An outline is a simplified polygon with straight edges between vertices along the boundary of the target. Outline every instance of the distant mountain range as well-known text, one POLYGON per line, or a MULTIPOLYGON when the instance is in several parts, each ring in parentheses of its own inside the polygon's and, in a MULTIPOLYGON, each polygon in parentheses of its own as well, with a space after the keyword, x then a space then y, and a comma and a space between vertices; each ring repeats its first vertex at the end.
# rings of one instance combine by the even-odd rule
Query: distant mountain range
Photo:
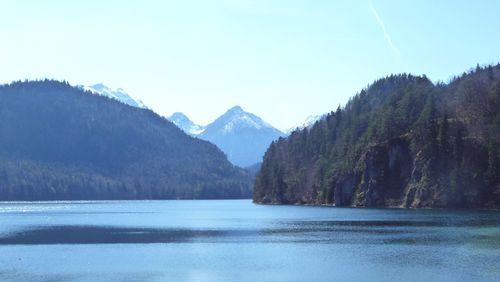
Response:
POLYGON ((213 122, 206 126, 197 125, 193 122, 185 115, 181 113, 175 113, 167 119, 171 121, 187 133, 191 135, 211 142, 218 146, 228 157, 232 163, 241 167, 246 167, 254 165, 262 161, 262 157, 270 143, 285 134, 257 116, 251 113, 245 111, 239 106, 235 106, 222 115, 213 122))
MULTIPOLYGON (((325 117, 325 115, 312 115, 283 132, 275 128, 271 125, 252 113, 246 112, 239 106, 235 106, 229 110, 210 124, 206 126, 199 125, 190 120, 185 114, 178 112, 171 115, 168 119, 189 135, 212 142, 220 148, 228 157, 232 163, 241 167, 247 167, 252 166, 262 161, 262 157, 270 143, 280 137, 286 136, 297 130, 311 127, 315 122, 325 117)), ((121 88, 113 89, 101 83, 89 86, 80 86, 82 89, 98 95, 105 96, 116 100, 128 105, 139 108, 147 108, 141 100, 133 98, 121 88)))

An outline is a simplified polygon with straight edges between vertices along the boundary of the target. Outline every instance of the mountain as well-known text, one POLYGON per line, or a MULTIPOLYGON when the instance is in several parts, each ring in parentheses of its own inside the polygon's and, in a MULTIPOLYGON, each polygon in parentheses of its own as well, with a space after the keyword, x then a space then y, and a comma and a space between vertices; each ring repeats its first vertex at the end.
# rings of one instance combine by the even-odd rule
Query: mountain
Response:
POLYGON ((196 124, 189 119, 186 115, 180 112, 177 112, 173 114, 167 118, 186 133, 190 135, 194 136, 198 135, 204 131, 204 127, 196 124))
POLYGON ((259 171, 260 171, 262 163, 260 162, 258 163, 257 163, 248 167, 243 168, 250 174, 251 179, 255 179, 256 176, 259 171))
POLYGON ((169 121, 149 110, 129 106, 101 95, 96 95, 65 83, 50 80, 17 82, 0 86, 0 200, 71 200, 94 199, 180 199, 244 198, 251 196, 250 178, 247 172, 232 165, 218 148, 209 142, 188 136, 169 121))
POLYGON ((254 114, 246 112, 239 106, 235 106, 206 127, 202 133, 198 135, 199 138, 210 141, 218 146, 221 150, 227 154, 228 158, 232 163, 241 167, 245 167, 250 166, 262 161, 262 157, 265 151, 271 142, 284 135, 281 131, 273 127, 254 114))
POLYGON ((92 93, 108 97, 119 101, 123 103, 134 107, 141 108, 147 108, 141 100, 133 98, 128 94, 121 88, 116 89, 114 90, 108 87, 103 84, 96 84, 89 86, 79 86, 84 90, 92 92, 92 93))
POLYGON ((312 127, 293 132, 289 137, 273 142, 266 152, 261 169, 257 176, 253 199, 258 203, 307 204, 346 206, 385 207, 390 206, 420 208, 436 207, 443 208, 500 208, 500 64, 495 66, 479 67, 453 79, 447 85, 441 82, 434 84, 426 76, 393 75, 379 80, 357 94, 344 107, 332 112, 312 127))
POLYGON ((252 113, 245 112, 240 106, 235 106, 229 110, 210 124, 204 127, 193 123, 185 114, 177 112, 167 118, 185 132, 191 135, 211 142, 219 147, 227 156, 232 163, 241 167, 248 167, 261 162, 265 151, 271 142, 285 135, 283 133, 252 113))
POLYGON ((317 121, 326 117, 326 115, 309 115, 308 117, 291 127, 287 130, 285 131, 286 135, 290 135, 293 131, 305 129, 303 128, 309 128, 313 126, 317 121))

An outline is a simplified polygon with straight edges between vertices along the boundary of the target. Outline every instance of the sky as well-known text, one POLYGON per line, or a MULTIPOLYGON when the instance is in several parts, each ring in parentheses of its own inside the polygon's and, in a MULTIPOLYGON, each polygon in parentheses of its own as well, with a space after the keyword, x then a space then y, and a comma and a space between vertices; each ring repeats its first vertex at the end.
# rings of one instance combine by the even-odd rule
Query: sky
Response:
POLYGON ((232 106, 238 105, 262 118, 283 131, 309 116, 328 112, 335 109, 376 79, 395 73, 425 74, 434 81, 446 81, 477 65, 500 63, 500 1, 421 0, 401 1, 356 0, 352 1, 314 0, 253 1, 249 0, 111 1, 0 0, 0 84, 16 80, 49 78, 67 81, 75 85, 105 84, 113 88, 122 88, 160 114, 167 116, 179 110, 199 124, 208 124, 232 106))

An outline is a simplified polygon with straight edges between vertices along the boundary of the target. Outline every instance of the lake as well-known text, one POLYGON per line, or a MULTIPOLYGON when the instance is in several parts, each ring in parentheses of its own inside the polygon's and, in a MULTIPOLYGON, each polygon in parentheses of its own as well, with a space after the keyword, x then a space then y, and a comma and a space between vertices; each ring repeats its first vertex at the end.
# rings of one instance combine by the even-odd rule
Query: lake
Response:
POLYGON ((0 281, 329 281, 500 281, 500 212, 492 211, 373 209, 296 206, 276 206, 256 205, 248 200, 174 201, 81 201, 74 202, 0 203, 0 281))

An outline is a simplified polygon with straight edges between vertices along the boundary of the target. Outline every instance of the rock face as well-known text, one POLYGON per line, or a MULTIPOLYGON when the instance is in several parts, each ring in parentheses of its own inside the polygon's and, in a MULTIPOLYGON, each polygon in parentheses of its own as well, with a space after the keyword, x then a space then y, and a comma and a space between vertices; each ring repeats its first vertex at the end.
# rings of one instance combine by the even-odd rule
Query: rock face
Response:
MULTIPOLYGON (((467 154, 464 158, 464 162, 469 164, 467 168, 463 168, 462 181, 467 182, 451 190, 450 176, 454 172, 448 161, 452 157, 443 155, 433 159, 424 159, 421 154, 412 155, 408 141, 398 138, 383 144, 376 145, 368 149, 360 161, 361 169, 354 175, 349 175, 336 183, 335 188, 334 201, 335 205, 406 207, 416 208, 429 207, 466 207, 470 208, 488 206, 493 207, 498 204, 485 199, 483 192, 486 188, 478 181, 474 181, 474 175, 481 174, 481 165, 476 161, 487 156, 478 154, 479 149, 472 144, 466 144, 467 154)), ((496 190, 497 195, 500 190, 496 190)))
POLYGON ((457 78, 447 85, 434 85, 424 77, 394 76, 380 80, 354 97, 344 108, 330 114, 311 128, 292 133, 289 137, 273 143, 267 151, 254 188, 254 201, 258 203, 293 204, 309 204, 364 207, 453 208, 500 208, 500 65, 493 67, 481 68, 457 78))
POLYGON ((360 206, 393 206, 400 205, 402 197, 411 177, 413 165, 413 160, 406 142, 399 139, 395 139, 386 144, 382 144, 369 148, 361 160, 363 167, 362 173, 359 178, 359 190, 354 200, 354 204, 360 206))

